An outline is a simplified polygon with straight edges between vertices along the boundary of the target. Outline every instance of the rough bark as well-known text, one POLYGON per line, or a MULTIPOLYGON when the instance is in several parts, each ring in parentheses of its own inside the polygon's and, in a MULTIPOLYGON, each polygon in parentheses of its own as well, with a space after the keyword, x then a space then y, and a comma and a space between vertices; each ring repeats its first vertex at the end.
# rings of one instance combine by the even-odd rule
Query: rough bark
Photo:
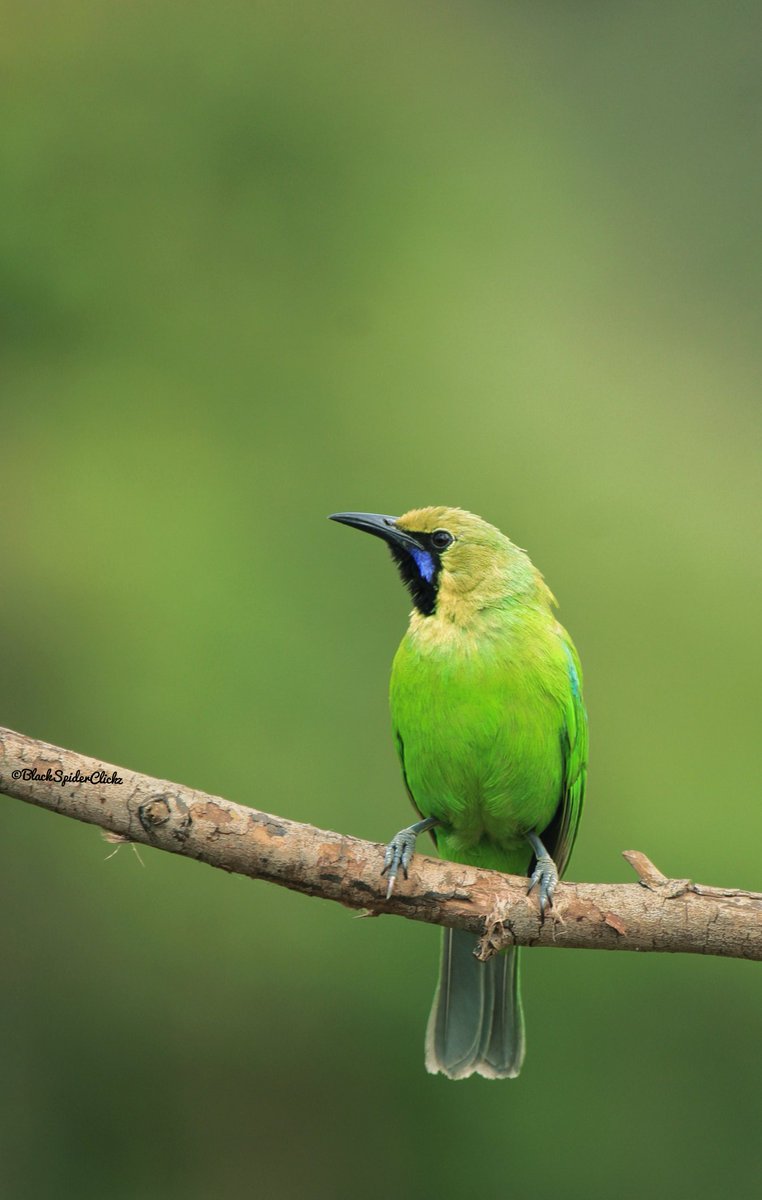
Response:
POLYGON ((0 727, 0 791, 7 795, 102 828, 115 839, 139 843, 192 858, 224 870, 264 880, 374 914, 389 913, 434 924, 469 929, 481 936, 480 956, 486 958, 510 944, 618 950, 686 952, 762 960, 762 894, 710 887, 666 878, 640 852, 624 852, 640 879, 632 884, 560 883, 552 909, 541 922, 536 897, 526 895, 527 880, 420 855, 414 857, 408 879, 399 878, 393 896, 387 900, 381 870, 384 846, 284 819, 185 787, 113 766, 0 727))

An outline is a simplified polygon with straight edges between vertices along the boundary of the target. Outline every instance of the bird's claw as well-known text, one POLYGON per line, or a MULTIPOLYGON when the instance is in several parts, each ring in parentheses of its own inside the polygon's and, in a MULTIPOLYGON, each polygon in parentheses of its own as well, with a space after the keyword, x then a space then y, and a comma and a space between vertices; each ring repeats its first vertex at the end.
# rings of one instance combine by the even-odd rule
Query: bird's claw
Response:
POLYGON ((552 906, 554 892, 559 880, 558 871, 551 857, 546 854, 537 856, 535 869, 531 877, 527 891, 528 895, 539 883, 539 900, 541 916, 544 918, 546 907, 552 906))
POLYGON ((408 829, 403 829, 390 841, 385 850, 384 863, 381 874, 384 875, 388 873, 387 900, 391 895, 400 869, 405 879, 407 879, 409 865, 413 855, 416 841, 416 833, 408 829))

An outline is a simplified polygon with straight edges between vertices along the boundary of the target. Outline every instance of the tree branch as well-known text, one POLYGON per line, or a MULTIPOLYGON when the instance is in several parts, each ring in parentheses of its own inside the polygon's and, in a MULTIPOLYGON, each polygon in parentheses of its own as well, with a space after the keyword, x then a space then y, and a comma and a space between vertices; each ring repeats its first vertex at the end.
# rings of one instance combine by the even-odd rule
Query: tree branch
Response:
POLYGON ((541 922, 536 898, 526 896, 527 880, 416 854, 407 881, 399 877, 394 895, 387 901, 381 873, 383 846, 290 821, 176 784, 115 767, 0 727, 0 792, 110 831, 114 839, 140 843, 195 859, 224 870, 272 882, 306 894, 332 900, 373 915, 388 913, 434 924, 468 929, 480 936, 479 956, 485 959, 510 944, 580 948, 686 952, 762 960, 762 894, 710 887, 664 877, 641 852, 624 853, 641 880, 631 884, 559 884, 551 913, 541 922))

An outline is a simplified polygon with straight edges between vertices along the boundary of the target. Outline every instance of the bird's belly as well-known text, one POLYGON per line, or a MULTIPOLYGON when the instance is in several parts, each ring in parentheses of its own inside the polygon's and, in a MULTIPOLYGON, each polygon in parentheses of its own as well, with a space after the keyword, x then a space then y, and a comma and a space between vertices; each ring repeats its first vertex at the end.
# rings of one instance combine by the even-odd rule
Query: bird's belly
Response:
POLYGON ((532 855, 525 836, 529 830, 542 831, 550 822, 561 799, 563 769, 559 709, 553 698, 540 689, 510 688, 502 678, 498 688, 489 688, 487 679, 477 688, 469 680, 464 688, 452 680, 428 680, 430 686, 394 695, 395 724, 401 741, 406 780, 421 815, 436 817, 443 825, 436 835, 438 849, 444 857, 477 865, 524 873, 532 855))

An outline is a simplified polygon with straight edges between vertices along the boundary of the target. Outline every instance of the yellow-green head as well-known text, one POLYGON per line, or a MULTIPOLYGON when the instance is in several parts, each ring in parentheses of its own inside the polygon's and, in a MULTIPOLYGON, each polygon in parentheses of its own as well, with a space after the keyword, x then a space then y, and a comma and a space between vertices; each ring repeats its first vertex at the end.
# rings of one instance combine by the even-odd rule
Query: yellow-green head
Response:
POLYGON ((441 619, 464 627, 486 610, 501 608, 512 602, 551 604, 554 599, 524 551, 495 527, 472 513, 455 507, 435 506, 412 510, 399 517, 367 513, 336 513, 331 519, 356 527, 386 541, 420 617, 441 619))

